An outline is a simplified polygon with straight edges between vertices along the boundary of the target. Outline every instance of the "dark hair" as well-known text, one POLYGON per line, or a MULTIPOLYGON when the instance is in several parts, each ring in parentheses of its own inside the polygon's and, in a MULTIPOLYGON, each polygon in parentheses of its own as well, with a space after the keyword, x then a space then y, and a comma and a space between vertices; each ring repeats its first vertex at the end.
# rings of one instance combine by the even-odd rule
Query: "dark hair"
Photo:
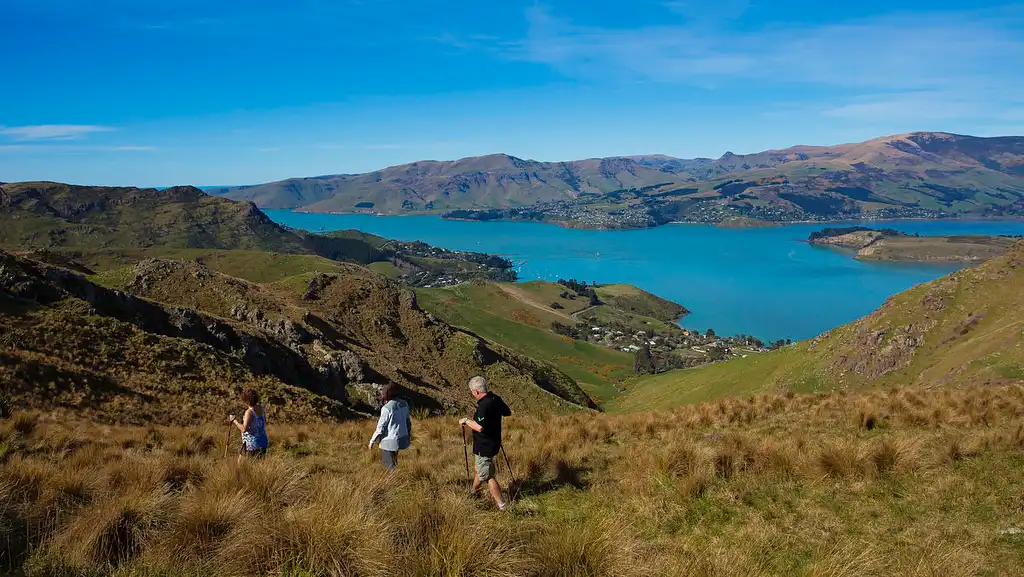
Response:
POLYGON ((242 400, 248 404, 246 405, 253 406, 259 404, 259 395, 257 391, 253 389, 245 389, 241 396, 242 400))
POLYGON ((397 397, 400 391, 398 385, 392 382, 384 386, 381 392, 380 399, 382 405, 387 403, 397 397))

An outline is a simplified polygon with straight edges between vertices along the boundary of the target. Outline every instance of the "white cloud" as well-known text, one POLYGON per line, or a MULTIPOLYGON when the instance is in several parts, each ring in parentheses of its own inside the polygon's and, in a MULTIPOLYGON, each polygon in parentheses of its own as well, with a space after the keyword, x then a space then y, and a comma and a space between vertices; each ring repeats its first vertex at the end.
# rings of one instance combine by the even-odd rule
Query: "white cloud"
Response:
POLYGON ((1018 8, 983 14, 974 12, 892 15, 840 23, 798 26, 769 22, 759 29, 730 29, 726 18, 713 25, 695 19, 680 24, 621 29, 581 26, 537 6, 527 11, 528 33, 508 55, 514 58, 546 64, 569 76, 696 85, 729 81, 752 81, 879 89, 938 89, 956 83, 991 86, 1021 85, 1020 77, 1009 71, 1024 69, 1024 15, 1018 8))
POLYGON ((38 125, 7 127, 0 127, 0 136, 5 136, 15 141, 60 140, 72 140, 82 138, 92 133, 114 131, 112 127, 93 125, 73 125, 51 124, 49 125, 38 125))
POLYGON ((0 145, 0 152, 32 152, 55 153, 75 153, 98 152, 134 152, 153 151, 158 147, 150 146, 129 145, 109 146, 81 145, 46 144, 18 144, 14 145, 0 145))
POLYGON ((820 112, 824 116, 856 121, 866 120, 879 121, 912 118, 924 120, 945 120, 983 116, 988 114, 977 98, 968 98, 959 94, 937 91, 882 94, 854 98, 845 103, 824 107, 820 112))
POLYGON ((404 148, 405 146, 398 144, 365 144, 345 143, 327 142, 318 144, 317 147, 323 149, 350 149, 373 150, 390 150, 404 148))
POLYGON ((121 151, 128 152, 133 151, 151 151, 156 150, 156 147, 150 146, 126 145, 120 145, 122 146, 102 147, 95 147, 100 150, 121 151))
POLYGON ((765 22, 754 28, 734 22, 747 6, 745 0, 723 0, 719 9, 703 10, 693 2, 666 2, 666 8, 683 17, 674 24, 626 28, 583 26, 540 5, 527 10, 527 35, 514 43, 496 47, 506 58, 543 64, 568 77, 606 84, 649 84, 700 87, 732 95, 745 93, 761 100, 762 115, 778 114, 777 106, 790 101, 805 119, 812 114, 843 122, 940 123, 968 118, 991 123, 1008 122, 1014 110, 1024 110, 1024 76, 1012 71, 1024 69, 1024 5, 991 10, 882 15, 874 18, 815 24, 765 22))

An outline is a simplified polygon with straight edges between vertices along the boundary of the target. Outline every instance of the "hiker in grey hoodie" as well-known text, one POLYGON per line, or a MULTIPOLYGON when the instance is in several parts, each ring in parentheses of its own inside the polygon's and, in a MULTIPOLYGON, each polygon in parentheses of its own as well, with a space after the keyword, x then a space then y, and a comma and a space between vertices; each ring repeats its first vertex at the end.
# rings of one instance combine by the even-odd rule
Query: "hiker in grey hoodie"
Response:
POLYGON ((369 443, 369 448, 372 449, 379 439, 382 463, 389 470, 394 470, 398 462, 398 451, 406 449, 410 446, 411 430, 411 421, 409 404, 406 400, 398 397, 398 385, 389 382, 384 388, 381 394, 381 414, 374 434, 369 443))

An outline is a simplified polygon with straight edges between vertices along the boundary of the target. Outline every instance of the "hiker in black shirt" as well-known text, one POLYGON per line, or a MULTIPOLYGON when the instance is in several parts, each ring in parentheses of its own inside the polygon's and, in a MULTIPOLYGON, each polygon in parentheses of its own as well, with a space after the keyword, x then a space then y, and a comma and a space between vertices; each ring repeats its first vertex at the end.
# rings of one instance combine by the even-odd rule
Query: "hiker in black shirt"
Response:
POLYGON ((487 383, 484 377, 478 376, 470 379, 469 386, 472 394, 477 400, 477 408, 473 419, 460 419, 460 426, 469 427, 473 432, 473 450, 475 458, 476 475, 473 482, 472 493, 477 494, 481 483, 486 483, 493 499, 500 510, 505 510, 506 506, 502 498, 500 485, 494 477, 495 471, 494 460, 501 448, 502 418, 511 415, 511 411, 501 397, 487 391, 487 383))

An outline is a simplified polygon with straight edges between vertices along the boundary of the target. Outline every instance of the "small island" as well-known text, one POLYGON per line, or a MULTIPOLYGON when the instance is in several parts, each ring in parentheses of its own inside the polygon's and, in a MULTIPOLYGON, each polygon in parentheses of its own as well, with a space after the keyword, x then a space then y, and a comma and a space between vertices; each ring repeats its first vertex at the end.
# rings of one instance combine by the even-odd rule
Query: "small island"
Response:
POLYGON ((862 260, 904 262, 971 263, 984 261, 1000 255, 1021 237, 976 235, 924 236, 907 234, 891 229, 874 229, 866 227, 846 227, 842 228, 827 228, 809 235, 808 242, 814 245, 823 245, 856 251, 855 258, 862 260))

